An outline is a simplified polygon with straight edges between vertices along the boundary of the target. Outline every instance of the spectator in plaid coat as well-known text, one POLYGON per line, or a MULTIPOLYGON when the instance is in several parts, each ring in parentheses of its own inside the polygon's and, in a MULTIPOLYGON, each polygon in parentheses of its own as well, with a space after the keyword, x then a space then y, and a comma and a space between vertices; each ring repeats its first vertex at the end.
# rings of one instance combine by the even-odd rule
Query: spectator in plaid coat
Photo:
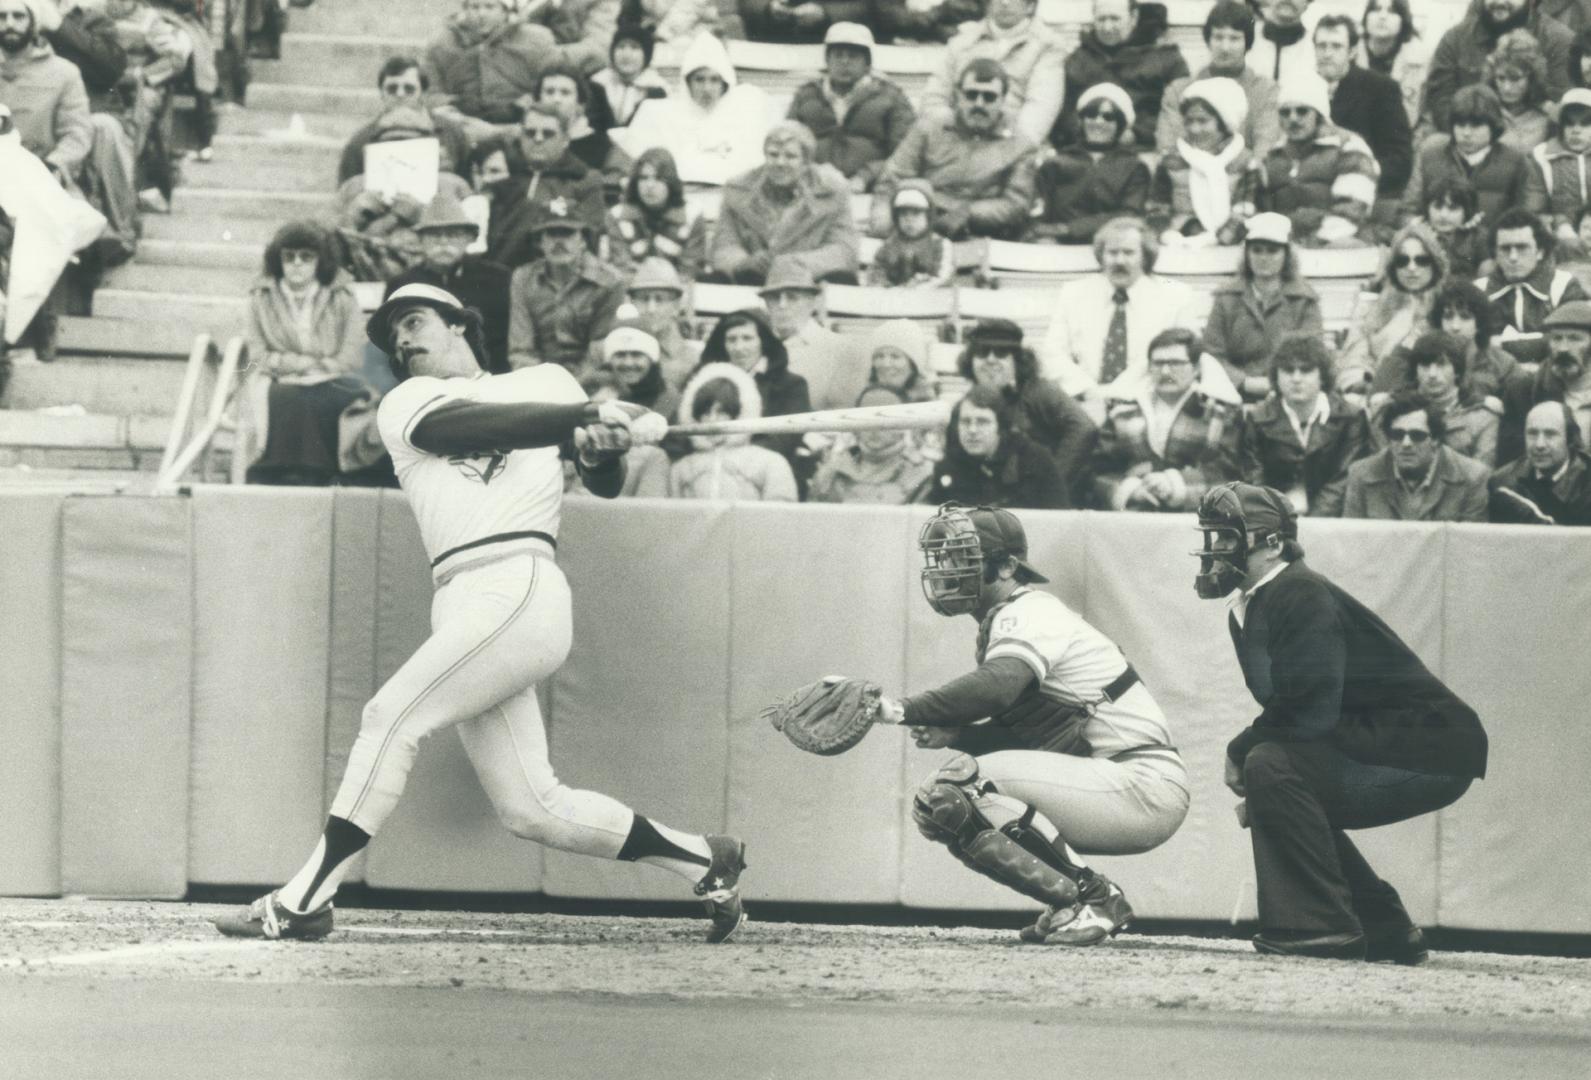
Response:
POLYGON ((1241 415, 1238 406, 1209 396, 1198 386, 1199 339, 1191 330, 1175 328, 1161 332, 1149 345, 1149 388, 1133 397, 1117 397, 1107 402, 1106 414, 1094 460, 1095 494, 1098 505, 1115 510, 1182 512, 1193 510, 1210 486, 1232 478, 1241 415))

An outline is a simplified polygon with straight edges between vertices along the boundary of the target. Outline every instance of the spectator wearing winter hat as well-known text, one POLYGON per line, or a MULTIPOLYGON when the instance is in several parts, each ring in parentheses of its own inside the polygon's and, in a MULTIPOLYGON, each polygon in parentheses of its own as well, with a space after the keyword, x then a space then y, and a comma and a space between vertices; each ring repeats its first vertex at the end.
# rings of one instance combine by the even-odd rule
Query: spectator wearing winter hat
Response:
MULTIPOLYGON (((693 451, 673 463, 669 476, 668 495, 675 498, 733 501, 798 501, 798 486, 787 458, 744 435, 689 436, 693 451)), ((754 377, 741 366, 731 362, 705 363, 691 378, 683 392, 678 419, 683 423, 758 418, 762 413, 762 397, 754 377)))
POLYGON ((1577 227, 1582 212, 1591 201, 1591 89, 1577 87, 1566 92, 1558 104, 1558 135, 1533 149, 1532 158, 1537 170, 1531 175, 1534 198, 1546 201, 1546 212, 1559 242, 1570 245, 1571 250, 1580 246, 1577 227))
POLYGON ((1203 336, 1204 351, 1221 362, 1245 401, 1259 401, 1272 391, 1267 362, 1284 335, 1298 330, 1318 334, 1324 333, 1318 294, 1299 274, 1296 253, 1291 243, 1291 222, 1286 216, 1271 211, 1251 218, 1245 225, 1245 240, 1239 272, 1216 289, 1203 336))
POLYGON ((1209 63, 1197 73, 1176 80, 1169 85, 1162 97, 1155 135, 1155 146, 1162 155, 1172 153, 1183 134, 1180 104, 1188 86, 1210 78, 1221 77, 1235 80, 1244 91, 1247 104, 1246 118, 1239 132, 1251 150, 1268 150, 1280 138, 1275 105, 1276 82, 1247 66, 1246 58, 1255 41, 1256 30, 1254 12, 1241 0, 1218 0, 1210 10, 1201 31, 1210 55, 1209 63))
POLYGON ((1000 393, 1012 407, 1010 426, 1049 452, 1069 490, 1077 490, 1098 436, 1098 428, 1082 407, 1055 382, 1042 376, 1035 353, 1025 345, 1021 326, 1007 319, 981 319, 967 335, 967 343, 958 361, 958 373, 973 385, 1000 393))
POLYGON ((665 148, 655 147, 642 153, 633 165, 619 201, 608 213, 608 261, 617 269, 627 274, 641 260, 657 257, 667 260, 686 278, 695 279, 705 267, 709 222, 685 201, 683 184, 671 154, 665 148))
POLYGON ((1178 106, 1183 119, 1182 134, 1156 167, 1145 212, 1165 244, 1203 246, 1236 244, 1242 237, 1242 221, 1255 212, 1261 186, 1261 167, 1242 135, 1248 104, 1244 90, 1233 80, 1219 76, 1190 84, 1184 91, 1178 106))
MULTIPOLYGON (((898 428, 858 432, 854 440, 837 440, 829 445, 820 460, 809 486, 808 499, 814 502, 902 505, 912 502, 931 479, 935 467, 907 431, 898 428)), ((882 386, 870 385, 854 400, 857 407, 900 405, 906 401, 900 393, 882 386)))
POLYGON ((1416 155, 1415 166, 1404 196, 1402 210, 1405 218, 1417 216, 1423 211, 1426 190, 1443 181, 1465 180, 1475 188, 1482 224, 1487 226, 1508 208, 1521 207, 1538 214, 1546 203, 1533 176, 1531 161, 1499 140, 1507 127, 1500 100, 1490 86, 1466 85, 1453 94, 1445 113, 1448 122, 1441 135, 1427 140, 1416 155))
POLYGON ((549 202, 529 230, 541 257, 514 270, 510 283, 509 364, 515 369, 541 363, 560 363, 577 373, 583 371, 592 342, 605 337, 625 296, 624 279, 590 253, 589 238, 603 227, 603 214, 600 195, 579 203, 560 197, 549 202))
POLYGON ((666 417, 674 416, 680 400, 680 394, 669 385, 660 365, 661 352, 658 341, 650 332, 634 305, 627 303, 617 309, 613 327, 601 341, 601 361, 598 370, 611 374, 616 382, 621 400, 640 405, 666 417))
POLYGON ((407 284, 425 284, 444 289, 481 314, 489 367, 494 374, 507 372, 509 269, 482 256, 467 253, 467 248, 478 237, 478 224, 466 214, 458 197, 440 192, 425 208, 414 227, 422 253, 422 261, 387 281, 383 299, 407 284))
POLYGON ((622 23, 615 32, 609 50, 609 64, 589 77, 592 96, 601 95, 615 127, 627 127, 644 101, 668 97, 667 83, 651 66, 654 53, 655 41, 653 34, 643 26, 622 23))
POLYGON ((815 279, 857 283, 859 239, 846 186, 835 179, 832 170, 817 168, 814 159, 816 144, 811 132, 797 121, 785 120, 773 126, 764 139, 764 164, 728 182, 708 252, 712 271, 739 283, 762 284, 775 260, 789 259, 802 265, 815 279))
POLYGON ((1374 241, 1361 232, 1369 222, 1375 204, 1380 168, 1363 137, 1331 124, 1329 90, 1324 80, 1313 71, 1290 76, 1282 82, 1278 94, 1278 111, 1285 139, 1263 158, 1266 208, 1285 215, 1292 221, 1294 242, 1305 246, 1350 245, 1374 241))
POLYGON ((1092 0, 1093 23, 1081 33, 1078 47, 1065 59, 1066 95, 1061 115, 1049 139, 1058 150, 1077 140, 1081 134, 1077 121, 1083 93, 1102 82, 1121 87, 1130 98, 1134 120, 1130 126, 1136 146, 1152 147, 1166 87, 1190 73, 1179 47, 1166 38, 1168 20, 1165 4, 1127 0, 1092 0))
POLYGON ((1124 89, 1112 83, 1100 83, 1086 89, 1077 100, 1074 119, 1079 137, 1040 164, 1037 175, 1038 215, 1027 230, 1029 240, 1081 244, 1091 242, 1097 229, 1107 221, 1124 214, 1141 215, 1144 211, 1150 184, 1150 171, 1134 149, 1135 104, 1124 89))
POLYGON ((868 362, 868 386, 885 388, 898 394, 904 402, 918 402, 934 400, 938 395, 929 356, 929 343, 922 328, 911 320, 896 319, 884 322, 875 327, 867 340, 868 362))
POLYGON ((805 125, 816 138, 815 162, 835 166, 850 182, 852 192, 870 191, 884 165, 916 120, 916 113, 903 91, 894 82, 871 71, 873 36, 867 25, 842 21, 829 26, 824 38, 825 74, 802 85, 792 99, 788 117, 805 125))
POLYGON ((891 207, 892 229, 875 254, 866 279, 868 285, 906 287, 939 287, 948 284, 955 271, 953 243, 932 228, 933 201, 931 185, 922 180, 906 180, 895 191, 891 207))
POLYGON ((659 362, 669 386, 679 389, 699 362, 702 346, 700 342, 687 340, 681 330, 682 321, 688 314, 684 304, 686 286, 674 264, 658 256, 648 256, 637 265, 627 287, 628 301, 638 309, 640 323, 659 344, 660 353, 659 362))

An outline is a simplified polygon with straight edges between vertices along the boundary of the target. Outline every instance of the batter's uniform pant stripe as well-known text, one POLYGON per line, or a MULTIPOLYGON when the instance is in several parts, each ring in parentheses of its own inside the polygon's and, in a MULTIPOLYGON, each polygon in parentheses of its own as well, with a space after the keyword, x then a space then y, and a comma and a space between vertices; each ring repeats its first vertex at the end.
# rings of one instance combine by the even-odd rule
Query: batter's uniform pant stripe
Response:
POLYGON ((533 557, 531 575, 523 597, 513 611, 496 627, 460 658, 439 674, 400 711, 395 721, 389 726, 358 796, 345 816, 352 819, 364 802, 374 781, 380 773, 380 765, 391 744, 413 711, 465 665, 505 632, 525 611, 534 595, 540 572, 540 559, 533 557))

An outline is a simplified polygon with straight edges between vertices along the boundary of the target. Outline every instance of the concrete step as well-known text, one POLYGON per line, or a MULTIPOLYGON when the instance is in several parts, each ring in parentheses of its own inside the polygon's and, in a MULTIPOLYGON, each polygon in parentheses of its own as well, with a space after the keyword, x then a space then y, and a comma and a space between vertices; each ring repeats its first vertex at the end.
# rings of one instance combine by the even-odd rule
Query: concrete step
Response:
MULTIPOLYGON (((79 406, 91 414, 164 417, 167 423, 176 406, 186 370, 186 360, 127 357, 62 357, 50 363, 18 364, 6 389, 5 406, 12 410, 35 410, 48 407, 79 406)), ((202 408, 213 389, 214 365, 208 365, 196 401, 202 408)))
POLYGON ((253 244, 153 239, 146 237, 140 243, 134 263, 147 266, 173 266, 204 267, 227 270, 249 270, 256 274, 262 272, 265 245, 261 243, 253 244))
MULTIPOLYGON (((210 206, 213 212, 202 212, 198 209, 187 209, 175 215, 145 215, 143 219, 144 236, 139 249, 152 242, 199 243, 221 247, 237 245, 261 252, 286 218, 228 216, 225 205, 205 204, 201 198, 194 206, 210 206)), ((179 205, 184 201, 185 193, 178 191, 179 205)))
POLYGON ((262 152, 255 160, 217 160, 201 166, 197 165, 184 169, 183 191, 211 190, 265 189, 275 193, 319 193, 328 199, 335 190, 336 164, 294 154, 278 158, 262 152))
POLYGON ((219 342, 245 332, 247 324, 247 299, 241 294, 230 296, 199 296, 118 288, 102 288, 94 294, 94 313, 97 318, 127 320, 140 324, 164 324, 180 326, 189 331, 188 338, 191 345, 193 333, 207 332, 219 342))
POLYGON ((220 268, 208 266, 147 264, 137 260, 110 270, 100 288, 122 289, 153 293, 163 293, 210 297, 245 297, 250 286, 259 275, 257 268, 220 268))
MULTIPOLYGON (((150 491, 155 478, 151 472, 127 469, 73 468, 54 463, 35 465, 24 462, 0 466, 0 487, 8 491, 33 494, 56 493, 102 495, 127 493, 144 494, 150 491)), ((19 451, 15 457, 36 456, 49 459, 54 452, 19 451)), ((0 457, 7 456, 0 450, 0 457)))
POLYGON ((392 29, 413 27, 421 32, 412 37, 289 32, 283 36, 281 60, 256 60, 251 63, 251 78, 262 83, 360 87, 376 88, 378 72, 388 58, 399 54, 419 57, 423 54, 427 37, 440 28, 439 10, 428 20, 405 23, 394 19, 384 30, 390 35, 392 29))
POLYGON ((64 355, 105 355, 186 361, 198 334, 206 331, 174 321, 160 321, 141 319, 121 320, 104 317, 68 317, 60 319, 57 343, 58 352, 64 355))
POLYGON ((338 114, 368 119, 377 113, 380 105, 380 97, 372 78, 371 85, 360 87, 331 85, 326 86, 314 81, 298 84, 287 84, 253 81, 248 88, 246 98, 248 108, 291 113, 296 112, 306 114, 306 122, 314 124, 311 114, 338 114))
POLYGON ((210 163, 196 164, 189 171, 204 171, 212 164, 229 161, 249 162, 303 160, 321 164, 335 164, 347 139, 324 134, 312 134, 307 131, 301 135, 218 134, 213 141, 214 161, 210 163))
POLYGON ((0 467, 27 466, 34 469, 157 470, 171 425, 170 416, 129 416, 90 413, 55 415, 46 412, 9 410, 0 412, 0 467))
POLYGON ((290 33, 284 35, 284 53, 290 39, 310 34, 323 34, 353 36, 392 36, 396 28, 414 34, 414 41, 423 42, 441 31, 455 6, 431 0, 383 0, 379 3, 318 3, 304 9, 294 8, 290 16, 290 33))
POLYGON ((184 216, 228 222, 250 219, 263 219, 272 223, 271 233, 281 224, 294 218, 317 218, 329 211, 332 197, 331 191, 314 192, 234 189, 185 186, 174 193, 173 216, 184 216))
POLYGON ((219 130, 227 135, 283 136, 292 129, 294 116, 298 117, 305 133, 311 136, 335 139, 340 146, 375 114, 314 112, 308 113, 261 108, 237 109, 223 116, 219 130))

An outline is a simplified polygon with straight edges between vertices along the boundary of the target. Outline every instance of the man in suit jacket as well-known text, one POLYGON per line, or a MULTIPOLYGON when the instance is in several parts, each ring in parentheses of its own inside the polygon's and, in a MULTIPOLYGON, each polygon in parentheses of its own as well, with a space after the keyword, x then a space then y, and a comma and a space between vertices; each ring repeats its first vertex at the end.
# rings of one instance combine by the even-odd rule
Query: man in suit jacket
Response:
POLYGON ((1389 77, 1352 64, 1360 34, 1354 20, 1342 15, 1325 15, 1313 31, 1317 72, 1326 82, 1330 92, 1331 122, 1361 135, 1382 169, 1377 192, 1382 198, 1399 199, 1410 177, 1413 163, 1412 136, 1399 84, 1389 77))
POLYGON ((1428 957, 1423 941, 1394 888, 1375 873, 1345 832, 1399 822, 1452 804, 1487 769, 1488 741, 1477 714, 1438 680, 1383 621, 1347 592, 1304 565, 1294 510, 1284 494, 1273 489, 1234 482, 1210 489, 1198 508, 1205 539, 1196 586, 1201 597, 1228 600, 1228 626, 1245 682, 1263 712, 1227 745, 1224 780, 1239 798, 1238 817, 1251 833, 1261 930, 1253 942, 1261 953, 1419 964, 1428 957))
POLYGON ((1485 522, 1487 518, 1489 467, 1441 445, 1447 427, 1439 410, 1411 392, 1404 392, 1383 407, 1378 423, 1389 444, 1386 449, 1349 466, 1343 517, 1398 520, 1485 522))

